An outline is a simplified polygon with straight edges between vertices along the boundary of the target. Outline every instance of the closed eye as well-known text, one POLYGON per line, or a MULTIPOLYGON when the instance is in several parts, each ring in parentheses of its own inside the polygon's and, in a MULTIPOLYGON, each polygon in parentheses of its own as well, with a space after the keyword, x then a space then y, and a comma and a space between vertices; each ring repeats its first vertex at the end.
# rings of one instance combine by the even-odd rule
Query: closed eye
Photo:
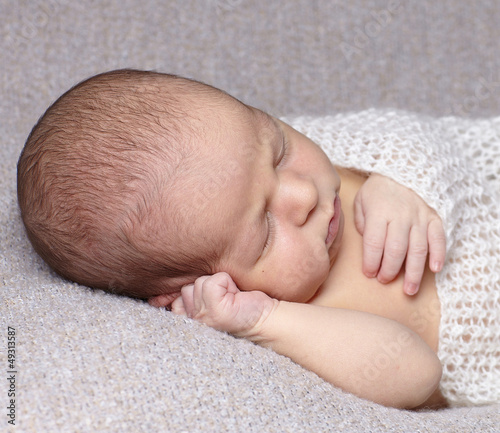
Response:
POLYGON ((275 235, 275 223, 269 211, 266 212, 267 228, 267 232, 266 241, 263 248, 263 252, 266 252, 270 247, 274 239, 275 235))
POLYGON ((285 134, 283 130, 280 127, 282 137, 282 141, 281 150, 277 160, 276 166, 282 166, 286 160, 288 155, 289 149, 289 143, 285 134))

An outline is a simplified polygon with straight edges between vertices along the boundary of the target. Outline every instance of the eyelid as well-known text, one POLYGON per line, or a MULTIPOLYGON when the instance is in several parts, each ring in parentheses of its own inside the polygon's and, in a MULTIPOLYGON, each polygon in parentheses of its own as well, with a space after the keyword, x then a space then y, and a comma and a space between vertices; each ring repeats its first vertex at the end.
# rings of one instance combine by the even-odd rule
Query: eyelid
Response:
MULTIPOLYGON (((272 120, 278 130, 281 136, 281 145, 279 153, 276 161, 275 166, 277 168, 283 165, 287 158, 289 150, 289 142, 286 134, 284 130, 276 120, 272 120)), ((276 228, 276 224, 272 217, 271 213, 266 210, 265 215, 267 222, 267 234, 265 242, 263 247, 261 256, 265 255, 271 246, 274 240, 275 236, 276 228)))
POLYGON ((266 211, 267 228, 267 234, 266 241, 263 248, 263 253, 264 253, 268 250, 272 243, 275 235, 275 223, 273 220, 269 211, 266 211))
POLYGON ((283 165, 287 158, 289 149, 289 142, 285 133, 281 127, 280 129, 282 137, 282 143, 280 153, 278 157, 276 166, 278 167, 283 165))

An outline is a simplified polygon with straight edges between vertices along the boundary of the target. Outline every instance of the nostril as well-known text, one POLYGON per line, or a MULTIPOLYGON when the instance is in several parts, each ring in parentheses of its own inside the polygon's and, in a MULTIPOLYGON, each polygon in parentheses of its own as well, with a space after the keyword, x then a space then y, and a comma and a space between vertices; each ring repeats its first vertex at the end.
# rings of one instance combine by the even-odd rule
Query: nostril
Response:
POLYGON ((292 173, 289 170, 287 174, 283 173, 280 182, 279 193, 284 210, 290 217, 294 224, 300 226, 305 224, 318 205, 319 199, 319 195, 318 190, 312 178, 301 174, 292 173))
POLYGON ((302 211, 302 220, 301 225, 305 224, 309 218, 314 212, 318 204, 319 196, 318 192, 313 182, 309 181, 303 191, 302 203, 301 213, 302 211))

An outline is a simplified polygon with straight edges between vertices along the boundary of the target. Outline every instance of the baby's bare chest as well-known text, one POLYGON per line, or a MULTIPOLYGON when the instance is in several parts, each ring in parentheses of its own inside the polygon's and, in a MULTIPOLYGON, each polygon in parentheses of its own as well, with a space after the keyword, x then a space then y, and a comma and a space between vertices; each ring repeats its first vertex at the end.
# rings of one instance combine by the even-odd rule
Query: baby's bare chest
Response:
POLYGON ((324 306, 357 310, 379 315, 396 321, 408 327, 418 333, 433 350, 437 351, 440 314, 440 305, 436 287, 434 274, 426 267, 418 294, 413 296, 406 295, 403 291, 404 272, 400 273, 396 279, 387 284, 382 284, 375 278, 367 278, 362 271, 362 237, 355 228, 352 210, 352 204, 356 190, 343 183, 344 197, 341 196, 345 221, 342 245, 329 276, 311 303, 324 306))

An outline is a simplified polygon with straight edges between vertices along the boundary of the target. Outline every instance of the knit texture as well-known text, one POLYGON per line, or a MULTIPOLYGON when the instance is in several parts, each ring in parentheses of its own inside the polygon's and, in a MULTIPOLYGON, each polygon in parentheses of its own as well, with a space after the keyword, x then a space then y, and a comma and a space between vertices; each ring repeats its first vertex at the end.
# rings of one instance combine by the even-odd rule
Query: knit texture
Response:
POLYGON ((335 165, 383 174, 416 191, 442 218, 446 230, 448 254, 444 268, 436 277, 441 310, 438 356, 443 364, 442 393, 452 405, 467 405, 486 404, 500 401, 500 217, 499 213, 500 191, 500 118, 485 120, 465 120, 452 117, 435 119, 404 112, 372 110, 364 112, 317 118, 302 117, 290 120, 293 126, 320 144, 335 165))

